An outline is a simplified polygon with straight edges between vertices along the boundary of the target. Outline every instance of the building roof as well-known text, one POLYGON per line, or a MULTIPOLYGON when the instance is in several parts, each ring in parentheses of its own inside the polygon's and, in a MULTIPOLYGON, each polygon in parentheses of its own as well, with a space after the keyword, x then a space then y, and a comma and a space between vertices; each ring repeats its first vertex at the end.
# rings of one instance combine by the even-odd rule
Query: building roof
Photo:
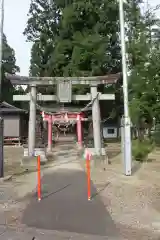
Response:
POLYGON ((25 113, 26 111, 22 109, 16 107, 6 102, 2 102, 1 104, 0 102, 0 112, 7 113, 25 113))

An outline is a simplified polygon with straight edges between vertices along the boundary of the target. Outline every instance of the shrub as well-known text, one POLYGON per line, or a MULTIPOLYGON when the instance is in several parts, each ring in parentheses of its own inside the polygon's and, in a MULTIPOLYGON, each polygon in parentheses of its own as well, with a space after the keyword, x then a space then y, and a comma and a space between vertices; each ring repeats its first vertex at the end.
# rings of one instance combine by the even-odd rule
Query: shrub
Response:
POLYGON ((153 150, 154 146, 153 142, 152 142, 149 140, 139 141, 141 140, 134 140, 132 143, 132 152, 133 156, 136 161, 141 161, 141 162, 146 160, 148 156, 149 153, 153 150))
POLYGON ((152 138, 156 145, 160 145, 160 124, 157 124, 155 129, 153 133, 152 131, 152 138))

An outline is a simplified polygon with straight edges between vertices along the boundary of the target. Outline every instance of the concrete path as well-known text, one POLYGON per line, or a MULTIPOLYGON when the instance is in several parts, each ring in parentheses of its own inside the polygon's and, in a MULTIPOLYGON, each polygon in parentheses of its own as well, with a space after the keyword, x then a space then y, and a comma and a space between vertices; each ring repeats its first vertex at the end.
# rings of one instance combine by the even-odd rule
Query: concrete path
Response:
POLYGON ((3 240, 122 240, 122 238, 118 238, 104 237, 89 235, 85 235, 73 233, 64 232, 60 232, 52 230, 47 230, 31 228, 22 228, 18 229, 11 227, 8 228, 0 226, 0 239, 3 240))
POLYGON ((30 202, 24 213, 22 221, 26 225, 30 227, 35 227, 41 229, 53 230, 71 232, 83 234, 88 234, 100 236, 118 237, 118 231, 111 217, 96 191, 94 186, 92 183, 92 195, 93 197, 91 201, 87 201, 87 194, 86 175, 84 171, 80 168, 79 164, 76 160, 75 151, 71 149, 66 150, 66 155, 60 156, 61 154, 57 157, 59 164, 50 174, 45 175, 42 180, 43 184, 43 197, 42 202, 38 203, 35 195, 31 197, 30 202))

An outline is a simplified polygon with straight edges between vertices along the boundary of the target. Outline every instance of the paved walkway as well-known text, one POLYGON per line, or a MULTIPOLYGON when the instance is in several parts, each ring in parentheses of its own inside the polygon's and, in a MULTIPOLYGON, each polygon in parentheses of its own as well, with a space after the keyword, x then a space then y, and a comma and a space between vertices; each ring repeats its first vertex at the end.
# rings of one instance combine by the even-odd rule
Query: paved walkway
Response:
POLYGON ((38 203, 35 195, 31 197, 30 203, 24 213, 22 221, 26 225, 30 227, 35 227, 41 229, 53 230, 71 232, 83 234, 88 234, 102 236, 109 236, 114 238, 119 236, 118 231, 114 223, 100 198, 100 196, 96 195, 96 189, 92 183, 92 193, 93 197, 90 203, 87 199, 87 195, 86 176, 85 172, 81 169, 76 159, 74 150, 68 148, 63 156, 57 156, 57 160, 59 161, 59 165, 51 173, 44 176, 42 180, 43 184, 43 197, 42 202, 38 203))
POLYGON ((50 230, 39 229, 31 228, 24 228, 16 229, 12 227, 8 228, 0 226, 0 239, 3 240, 122 240, 122 238, 117 237, 119 238, 104 237, 89 235, 76 234, 76 233, 61 232, 50 230))

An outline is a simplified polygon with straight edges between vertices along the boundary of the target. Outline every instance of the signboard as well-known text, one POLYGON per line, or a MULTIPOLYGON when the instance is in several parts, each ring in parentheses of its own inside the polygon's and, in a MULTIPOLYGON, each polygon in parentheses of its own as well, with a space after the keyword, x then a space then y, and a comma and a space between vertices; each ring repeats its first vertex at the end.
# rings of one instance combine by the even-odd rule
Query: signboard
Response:
POLYGON ((57 85, 57 93, 58 101, 62 103, 71 102, 72 100, 72 82, 69 80, 65 81, 60 81, 57 85))

